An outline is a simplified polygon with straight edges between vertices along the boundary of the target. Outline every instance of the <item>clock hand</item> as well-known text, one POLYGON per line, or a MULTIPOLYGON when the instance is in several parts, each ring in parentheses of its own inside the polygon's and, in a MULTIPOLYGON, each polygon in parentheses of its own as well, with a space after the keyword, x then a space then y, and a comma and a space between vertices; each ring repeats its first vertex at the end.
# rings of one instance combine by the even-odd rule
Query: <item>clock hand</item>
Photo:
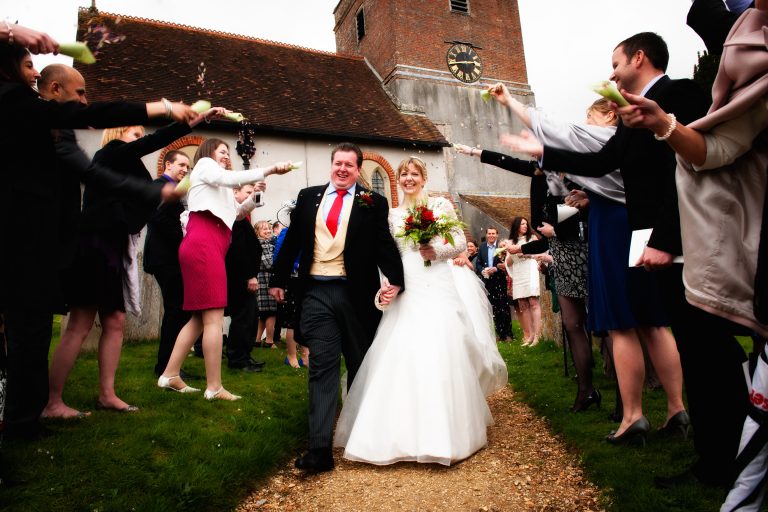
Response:
POLYGON ((473 61, 452 61, 451 64, 474 64, 477 62, 473 61))

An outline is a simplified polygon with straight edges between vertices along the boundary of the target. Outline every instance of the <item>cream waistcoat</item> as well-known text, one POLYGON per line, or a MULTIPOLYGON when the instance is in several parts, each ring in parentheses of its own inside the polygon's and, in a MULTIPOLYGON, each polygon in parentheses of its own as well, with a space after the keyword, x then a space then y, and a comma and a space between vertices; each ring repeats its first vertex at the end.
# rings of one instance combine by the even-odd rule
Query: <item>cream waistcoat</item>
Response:
POLYGON ((346 276, 346 272, 343 255, 348 223, 353 204, 347 208, 343 208, 341 214, 341 221, 335 237, 331 234, 326 225, 323 213, 323 205, 327 198, 327 189, 316 215, 315 238, 313 261, 310 271, 310 275, 331 277, 340 276, 346 276))

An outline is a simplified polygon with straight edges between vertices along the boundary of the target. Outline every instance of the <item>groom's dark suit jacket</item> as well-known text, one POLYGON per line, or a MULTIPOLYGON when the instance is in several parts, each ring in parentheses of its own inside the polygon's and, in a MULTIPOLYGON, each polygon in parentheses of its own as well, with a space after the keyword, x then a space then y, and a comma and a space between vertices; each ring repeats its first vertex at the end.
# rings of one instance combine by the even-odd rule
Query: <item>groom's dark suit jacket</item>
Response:
MULTIPOLYGON (((665 141, 656 141, 651 130, 629 128, 620 122, 615 134, 598 153, 583 153, 545 147, 542 160, 543 169, 587 176, 603 176, 619 167, 625 186, 629 223, 632 230, 654 228, 648 246, 676 255, 682 254, 675 174, 676 160, 673 151, 665 141)), ((705 92, 691 80, 672 80, 664 75, 647 92, 646 97, 657 102, 665 112, 674 113, 679 123, 687 124, 705 115, 711 100, 705 92)))
MULTIPOLYGON (((357 184, 347 228, 344 251, 344 261, 349 287, 356 310, 349 313, 358 317, 366 330, 367 339, 358 341, 364 344, 363 351, 367 349, 373 338, 382 314, 374 305, 374 298, 380 286, 379 268, 392 284, 404 287, 404 280, 401 256, 389 230, 388 219, 388 204, 386 198, 363 188, 357 184), (373 197, 373 204, 363 206, 359 194, 364 191, 373 197)), ((315 227, 317 212, 328 184, 303 189, 298 194, 296 206, 291 215, 290 228, 275 262, 270 287, 286 288, 296 257, 300 256, 299 273, 299 285, 296 291, 297 318, 301 317, 301 306, 304 290, 311 277, 309 273, 313 260, 315 240, 315 227)), ((302 340, 297 321, 295 334, 298 340, 302 340)))

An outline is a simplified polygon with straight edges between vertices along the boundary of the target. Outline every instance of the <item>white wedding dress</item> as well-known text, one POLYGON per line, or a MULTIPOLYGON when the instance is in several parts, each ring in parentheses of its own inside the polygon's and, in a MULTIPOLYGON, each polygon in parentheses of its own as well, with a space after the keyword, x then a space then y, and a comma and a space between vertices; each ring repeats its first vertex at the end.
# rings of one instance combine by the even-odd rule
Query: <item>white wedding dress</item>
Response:
MULTIPOLYGON (((464 250, 466 243, 463 232, 456 230, 453 234, 456 246, 432 240, 439 258, 426 268, 419 251, 411 242, 396 237, 403 261, 406 288, 384 313, 376 335, 347 396, 336 429, 334 445, 345 447, 344 458, 381 465, 402 461, 432 462, 447 465, 466 458, 487 444, 486 429, 493 421, 485 397, 507 384, 507 369, 497 349, 493 326, 493 319, 484 286, 472 271, 463 267, 454 267, 450 260, 464 250)), ((431 198, 430 205, 436 215, 446 213, 456 216, 451 203, 444 198, 431 198)), ((392 234, 399 232, 404 225, 404 211, 393 208, 389 217, 392 234)))

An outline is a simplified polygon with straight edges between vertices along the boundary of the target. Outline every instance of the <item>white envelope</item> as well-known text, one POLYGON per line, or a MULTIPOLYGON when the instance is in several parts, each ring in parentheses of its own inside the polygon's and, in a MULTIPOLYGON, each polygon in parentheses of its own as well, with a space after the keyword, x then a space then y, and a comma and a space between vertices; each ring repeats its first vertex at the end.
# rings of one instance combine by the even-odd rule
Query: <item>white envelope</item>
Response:
POLYGON ((562 204, 557 204, 557 218, 558 224, 573 216, 580 211, 576 208, 568 205, 562 204))
MULTIPOLYGON (((648 228, 646 229, 636 230, 632 232, 629 251, 628 266, 631 267, 635 267, 638 260, 641 257, 642 253, 647 245, 652 233, 653 228, 648 228)), ((683 263, 683 256, 678 256, 674 258, 673 263, 683 263)))

